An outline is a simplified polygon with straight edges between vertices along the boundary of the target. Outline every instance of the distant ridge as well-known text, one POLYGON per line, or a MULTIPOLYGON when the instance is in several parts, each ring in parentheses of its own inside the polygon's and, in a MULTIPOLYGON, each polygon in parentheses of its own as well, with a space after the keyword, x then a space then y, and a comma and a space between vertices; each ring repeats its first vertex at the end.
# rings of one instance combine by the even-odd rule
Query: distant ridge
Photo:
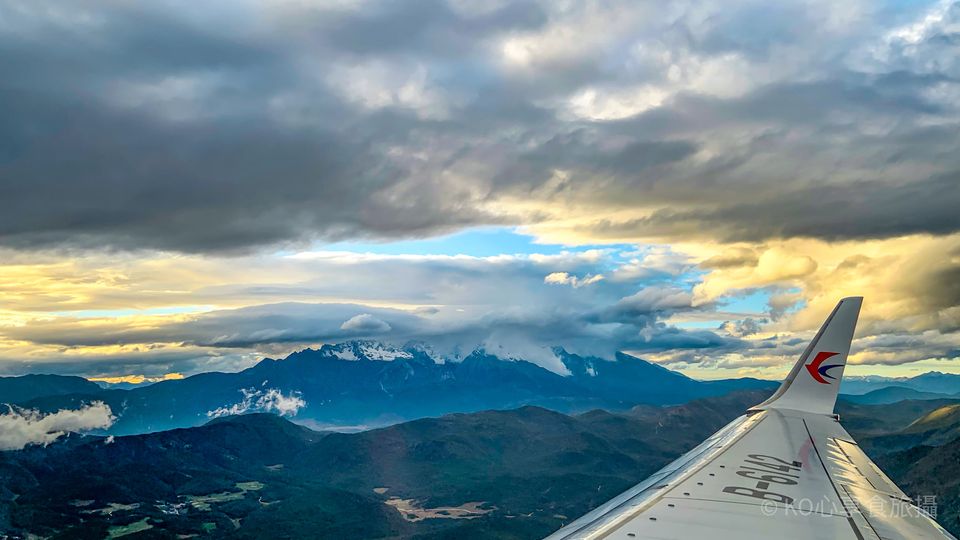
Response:
POLYGON ((574 412, 597 408, 623 410, 639 404, 679 404, 698 398, 724 394, 732 390, 773 388, 774 383, 755 379, 737 379, 703 382, 621 352, 612 360, 577 355, 558 348, 553 351, 570 374, 564 376, 522 359, 504 359, 479 348, 462 358, 441 358, 422 343, 396 347, 373 341, 353 341, 294 352, 282 360, 266 359, 238 373, 205 373, 179 380, 164 381, 133 389, 103 389, 90 383, 71 393, 59 392, 22 401, 23 405, 45 411, 77 407, 94 399, 106 402, 117 417, 110 434, 130 434, 201 425, 218 416, 252 412, 274 412, 317 426, 377 426, 450 413, 536 405, 563 412, 574 412))
POLYGON ((925 392, 902 386, 891 386, 867 392, 866 394, 841 395, 841 398, 853 403, 870 404, 883 404, 894 403, 908 399, 919 400, 928 400, 949 398, 956 397, 955 395, 931 392, 925 392))
POLYGON ((0 403, 17 404, 41 397, 71 394, 95 394, 101 391, 101 387, 95 383, 81 377, 43 374, 31 374, 15 377, 0 377, 0 403))
POLYGON ((908 388, 921 392, 931 392, 956 396, 960 391, 960 374, 953 374, 936 371, 931 371, 912 377, 885 377, 879 376, 853 377, 845 377, 841 386, 841 393, 849 395, 863 394, 886 387, 895 386, 908 388))

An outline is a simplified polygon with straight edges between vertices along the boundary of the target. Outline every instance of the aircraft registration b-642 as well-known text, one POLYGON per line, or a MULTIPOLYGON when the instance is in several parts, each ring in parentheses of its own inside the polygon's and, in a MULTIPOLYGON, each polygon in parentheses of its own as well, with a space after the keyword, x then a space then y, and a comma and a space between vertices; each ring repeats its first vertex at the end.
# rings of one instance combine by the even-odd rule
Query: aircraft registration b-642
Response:
POLYGON ((865 454, 841 425, 833 411, 862 301, 860 296, 842 299, 772 397, 748 411, 689 452, 629 490, 550 535, 546 540, 723 539, 793 540, 798 539, 906 540, 954 538, 898 488, 865 454))

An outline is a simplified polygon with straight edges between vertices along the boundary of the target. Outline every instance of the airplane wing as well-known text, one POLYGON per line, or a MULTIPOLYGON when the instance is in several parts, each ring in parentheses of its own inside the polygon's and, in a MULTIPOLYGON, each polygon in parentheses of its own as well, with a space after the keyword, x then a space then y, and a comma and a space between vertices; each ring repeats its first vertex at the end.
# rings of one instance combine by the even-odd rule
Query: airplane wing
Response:
POLYGON ((858 297, 842 299, 772 398, 754 407, 699 445, 641 483, 549 536, 547 540, 599 539, 749 539, 780 540, 807 539, 905 540, 954 538, 907 497, 862 451, 841 425, 833 411, 862 300, 858 297))

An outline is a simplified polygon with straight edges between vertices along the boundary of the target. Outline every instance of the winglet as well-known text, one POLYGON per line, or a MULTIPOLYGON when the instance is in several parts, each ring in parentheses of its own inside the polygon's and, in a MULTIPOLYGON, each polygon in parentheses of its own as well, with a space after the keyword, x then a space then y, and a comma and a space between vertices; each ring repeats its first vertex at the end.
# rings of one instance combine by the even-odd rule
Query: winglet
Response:
POLYGON ((753 410, 770 409, 791 409, 820 414, 832 414, 834 409, 843 373, 862 302, 863 297, 848 297, 840 301, 801 356, 779 388, 769 399, 753 408, 753 410))

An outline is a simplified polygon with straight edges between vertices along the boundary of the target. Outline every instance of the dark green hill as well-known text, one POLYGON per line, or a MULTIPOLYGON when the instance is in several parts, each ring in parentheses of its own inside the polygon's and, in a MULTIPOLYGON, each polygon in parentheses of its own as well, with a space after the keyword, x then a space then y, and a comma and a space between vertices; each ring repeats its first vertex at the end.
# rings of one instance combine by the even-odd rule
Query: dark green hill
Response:
MULTIPOLYGON (((422 419, 359 433, 318 433, 275 416, 259 414, 221 418, 195 428, 113 438, 69 436, 50 446, 0 454, 0 531, 67 538, 100 538, 150 526, 129 538, 168 538, 179 535, 207 538, 417 538, 535 539, 541 537, 649 475, 767 396, 770 392, 754 390, 667 407, 644 405, 619 413, 596 410, 571 416, 532 406, 422 419)), ((936 494, 940 504, 956 509, 956 442, 940 447, 923 446, 898 453, 884 448, 880 463, 912 494, 936 494), (923 480, 934 473, 944 478, 923 480)), ((893 405, 842 404, 841 414, 877 439, 902 436, 905 428, 931 412, 929 400, 893 405)), ((938 430, 948 416, 934 414, 938 430)))
POLYGON ((188 535, 216 525, 214 536, 290 538, 423 537, 529 538, 543 536, 571 516, 582 513, 642 479, 716 430, 758 399, 753 395, 617 414, 597 410, 573 417, 536 407, 428 418, 355 434, 320 434, 269 414, 220 418, 201 427, 113 438, 71 436, 48 447, 0 454, 0 481, 7 493, 0 497, 0 526, 36 534, 98 532, 147 519, 153 535, 161 530, 188 535), (389 503, 407 499, 420 511, 483 502, 473 519, 433 519, 410 521, 389 503))
POLYGON ((960 436, 960 416, 957 412, 958 399, 941 399, 937 400, 907 400, 892 404, 876 405, 852 404, 840 401, 838 407, 843 424, 865 450, 872 456, 909 449, 921 445, 941 445, 951 441, 960 436))
POLYGON ((872 405, 851 403, 842 399, 838 401, 836 410, 840 415, 842 424, 856 439, 862 443, 869 437, 882 436, 898 433, 906 428, 917 419, 941 407, 960 402, 960 400, 954 399, 924 400, 907 400, 891 404, 872 405))
POLYGON ((960 423, 960 403, 956 403, 939 407, 927 414, 911 423, 904 431, 907 432, 917 433, 928 432, 932 430, 940 430, 956 428, 960 423))
POLYGON ((925 500, 935 505, 937 521, 955 535, 960 531, 960 437, 946 444, 939 446, 923 445, 877 457, 877 464, 886 471, 911 498, 923 504, 925 500))

